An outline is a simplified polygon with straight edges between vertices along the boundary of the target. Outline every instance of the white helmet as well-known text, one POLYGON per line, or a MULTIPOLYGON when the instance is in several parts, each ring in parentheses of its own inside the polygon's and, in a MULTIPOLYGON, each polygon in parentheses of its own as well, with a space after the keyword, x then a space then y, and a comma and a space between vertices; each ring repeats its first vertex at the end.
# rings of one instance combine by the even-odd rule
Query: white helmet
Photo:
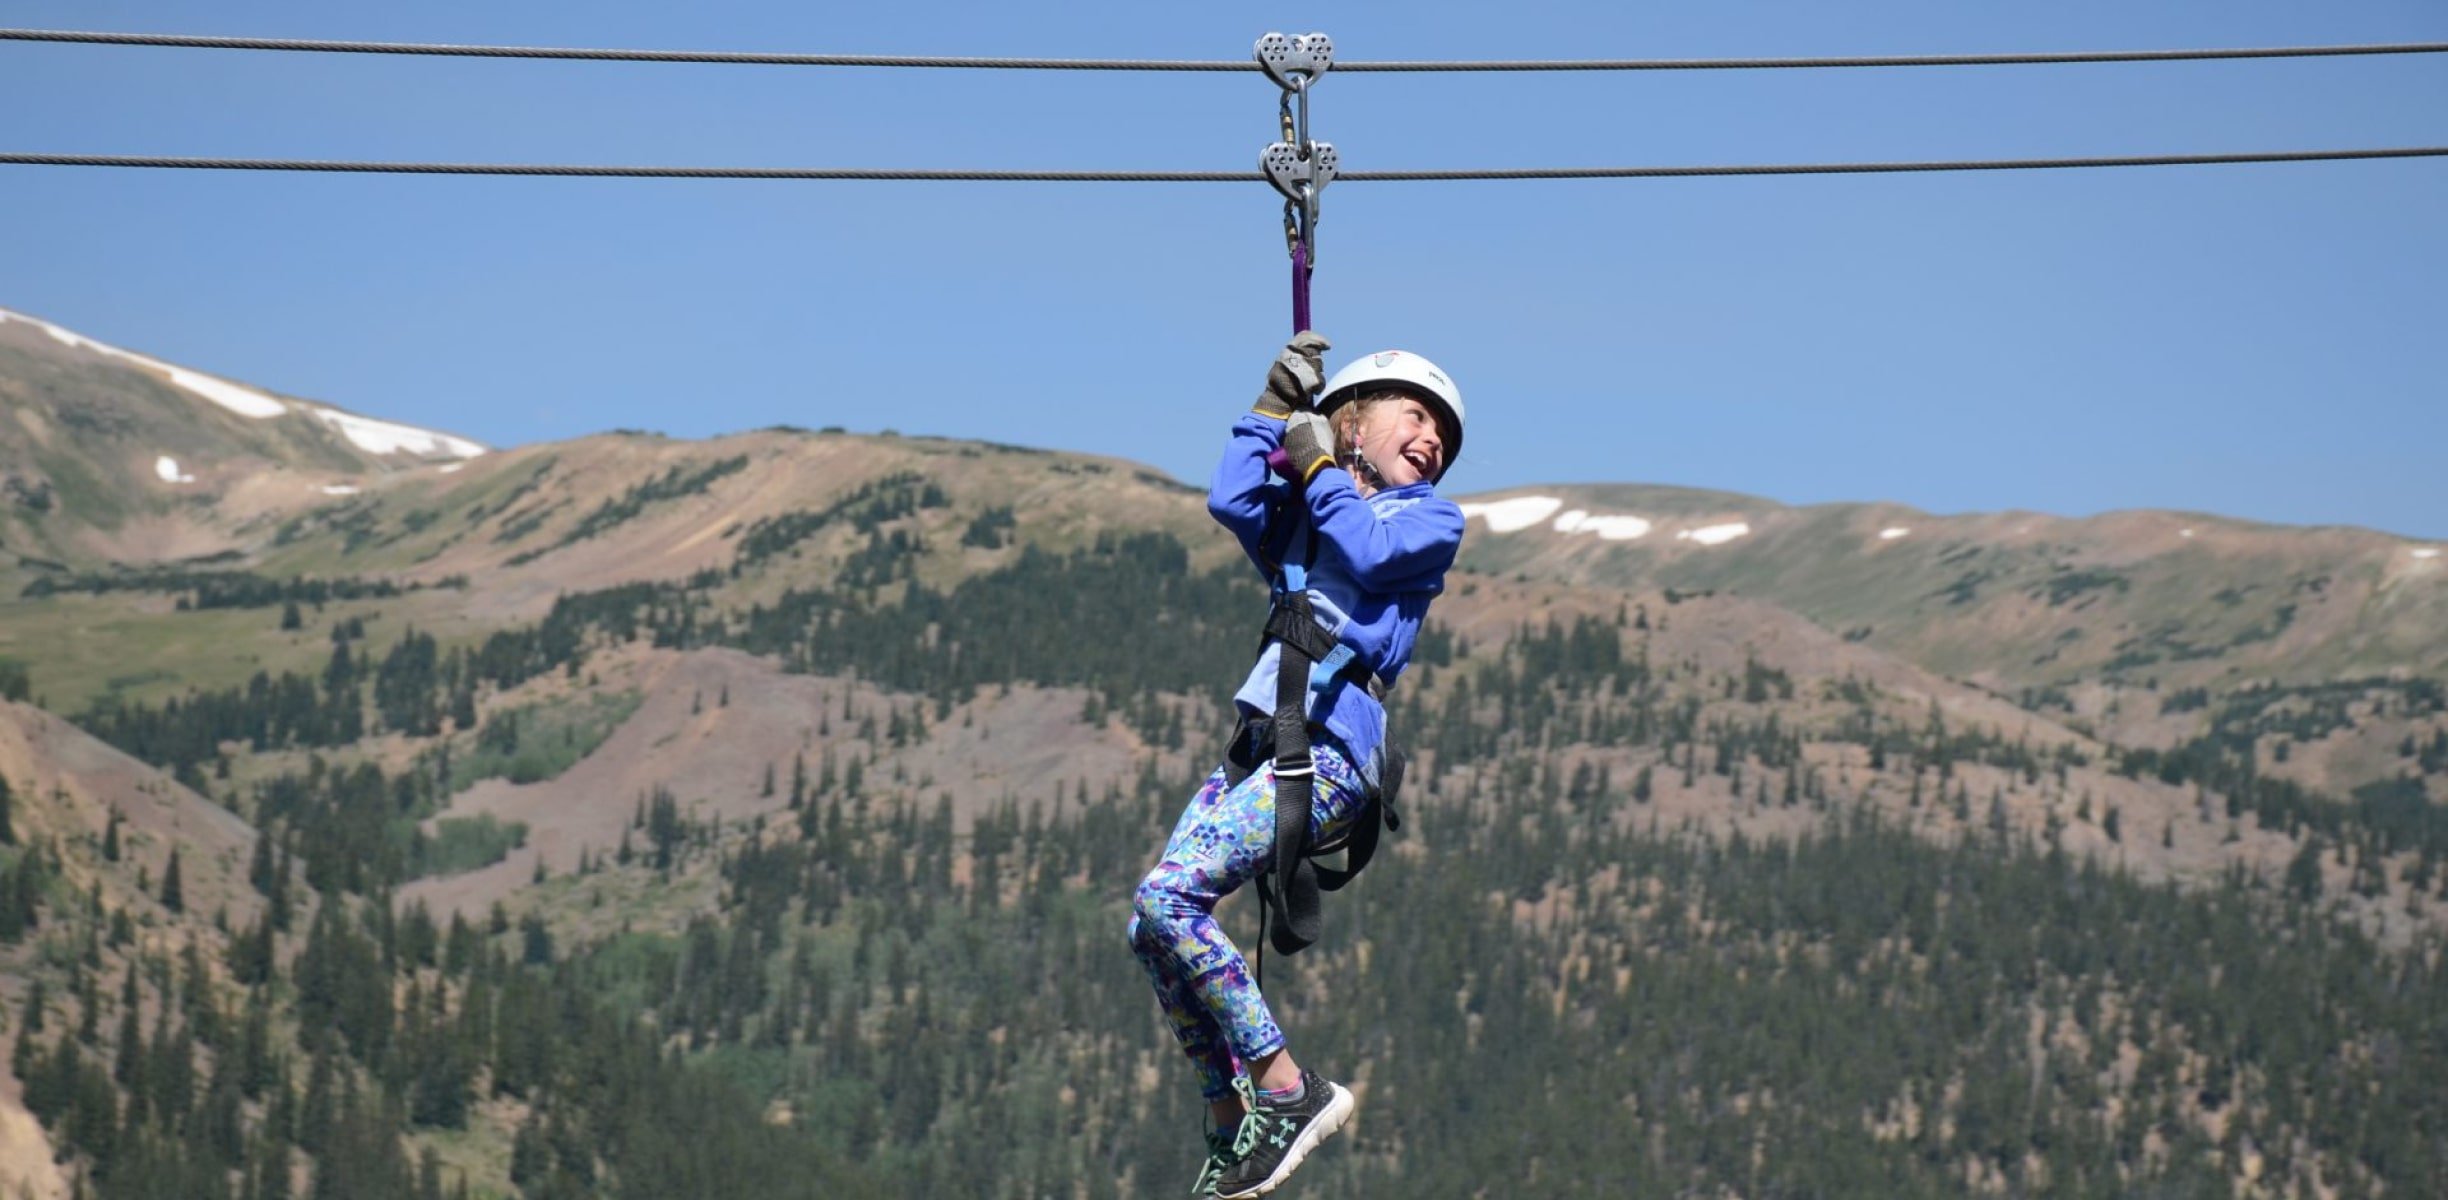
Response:
POLYGON ((1444 447, 1445 471, 1459 458, 1463 438, 1465 409, 1458 387, 1429 359, 1407 351, 1387 350, 1363 356, 1339 369, 1325 384, 1318 404, 1319 412, 1331 415, 1336 409, 1365 392, 1381 387, 1399 388, 1431 404, 1446 420, 1449 444, 1444 447))

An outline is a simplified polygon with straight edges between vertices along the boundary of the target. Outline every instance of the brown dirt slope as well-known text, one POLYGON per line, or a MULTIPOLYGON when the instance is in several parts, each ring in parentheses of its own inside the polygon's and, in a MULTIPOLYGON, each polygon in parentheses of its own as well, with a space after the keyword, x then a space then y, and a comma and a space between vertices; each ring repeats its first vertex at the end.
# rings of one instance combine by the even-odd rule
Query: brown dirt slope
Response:
MULTIPOLYGON (((794 757, 802 757, 813 781, 829 755, 842 772, 856 762, 880 798, 905 798, 929 806, 946 796, 961 827, 986 806, 1008 799, 1051 804, 1084 784, 1094 793, 1132 778, 1152 756, 1169 778, 1189 769, 1189 758, 1213 749, 1194 744, 1185 755, 1161 755, 1115 724, 1093 729, 1080 720, 1088 695, 1075 689, 993 689, 938 716, 922 697, 887 692, 857 680, 783 673, 770 661, 722 648, 683 652, 630 649, 593 665, 602 687, 642 692, 641 706, 596 751, 556 779, 526 785, 488 779, 459 794, 435 820, 481 815, 528 826, 527 843, 493 866, 407 885, 399 899, 473 917, 532 883, 539 859, 551 875, 575 870, 582 852, 599 859, 615 853, 626 831, 634 848, 643 850, 646 839, 631 828, 642 798, 666 787, 690 819, 733 827, 759 819, 785 821, 794 757), (896 747, 884 735, 896 712, 910 720, 923 712, 929 730, 896 747), (762 794, 769 766, 776 778, 774 795, 762 794)), ((551 682, 504 696, 499 704, 531 703, 566 686, 551 682)))

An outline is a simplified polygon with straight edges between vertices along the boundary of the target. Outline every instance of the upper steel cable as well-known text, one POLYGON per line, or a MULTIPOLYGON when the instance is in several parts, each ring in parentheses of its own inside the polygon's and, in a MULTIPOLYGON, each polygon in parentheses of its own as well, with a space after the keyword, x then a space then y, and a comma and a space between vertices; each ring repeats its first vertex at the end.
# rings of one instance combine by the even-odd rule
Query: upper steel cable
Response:
MULTIPOLYGON (((1133 183, 1264 182, 1268 176, 1256 171, 1106 171, 634 166, 341 161, 12 153, 0 153, 0 165, 23 165, 354 173, 770 180, 1133 183)), ((1337 179, 1382 182, 1429 182, 1850 174, 2240 164, 2448 157, 2448 146, 2185 155, 1796 164, 1345 171, 1337 179)))
MULTIPOLYGON (((1181 60, 853 55, 542 47, 240 37, 9 28, 0 28, 0 40, 108 45, 371 54, 640 62, 805 66, 1205 72, 1261 70, 1249 60, 1181 60)), ((1973 66, 2262 59, 2448 53, 2448 42, 2319 46, 1993 54, 1694 59, 1632 59, 1337 62, 1337 72, 1525 72, 1973 66)))

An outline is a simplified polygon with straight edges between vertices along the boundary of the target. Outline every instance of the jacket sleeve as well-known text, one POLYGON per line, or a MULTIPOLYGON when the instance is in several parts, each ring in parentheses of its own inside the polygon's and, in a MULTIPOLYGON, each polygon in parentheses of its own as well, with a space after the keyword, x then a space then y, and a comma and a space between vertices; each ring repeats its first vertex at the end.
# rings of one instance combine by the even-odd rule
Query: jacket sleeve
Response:
POLYGON ((1266 459, 1281 444, 1284 422, 1252 411, 1244 413, 1235 421, 1225 450, 1212 476, 1208 501, 1209 514, 1235 536, 1254 565, 1264 574, 1269 570, 1262 542, 1271 508, 1286 499, 1290 485, 1270 472, 1266 459))
POLYGON ((1305 497, 1313 527, 1349 567, 1356 582, 1374 593, 1441 591, 1443 575, 1455 561, 1466 523, 1458 504, 1434 495, 1381 518, 1356 491, 1349 475, 1337 466, 1320 470, 1307 486, 1305 497))

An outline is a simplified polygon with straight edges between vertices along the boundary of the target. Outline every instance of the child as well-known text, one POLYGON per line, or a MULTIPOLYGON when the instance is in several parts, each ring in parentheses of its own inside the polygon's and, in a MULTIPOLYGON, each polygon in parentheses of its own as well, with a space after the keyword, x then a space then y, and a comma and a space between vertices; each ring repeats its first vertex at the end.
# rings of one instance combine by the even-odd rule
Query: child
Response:
MULTIPOLYGON (((1315 622, 1356 661, 1308 696, 1311 748, 1310 846, 1330 845, 1365 819, 1388 772, 1382 691, 1408 664, 1421 622, 1461 544, 1464 515, 1434 488, 1460 450, 1463 408, 1458 389, 1431 362, 1398 350, 1366 356, 1336 372, 1313 409, 1326 340, 1304 331, 1281 354, 1253 411, 1239 417, 1211 485, 1209 508, 1277 587, 1280 563, 1306 564, 1305 588, 1315 622)), ((1212 916, 1220 899, 1272 867, 1277 784, 1269 717, 1276 704, 1281 644, 1271 642, 1235 697, 1244 719, 1229 763, 1210 776, 1182 814, 1157 865, 1138 886, 1129 934, 1176 1035, 1198 1070, 1211 1119, 1206 1163, 1194 1194, 1234 1200, 1271 1193, 1352 1114, 1351 1092, 1296 1064, 1241 955, 1212 916)))

